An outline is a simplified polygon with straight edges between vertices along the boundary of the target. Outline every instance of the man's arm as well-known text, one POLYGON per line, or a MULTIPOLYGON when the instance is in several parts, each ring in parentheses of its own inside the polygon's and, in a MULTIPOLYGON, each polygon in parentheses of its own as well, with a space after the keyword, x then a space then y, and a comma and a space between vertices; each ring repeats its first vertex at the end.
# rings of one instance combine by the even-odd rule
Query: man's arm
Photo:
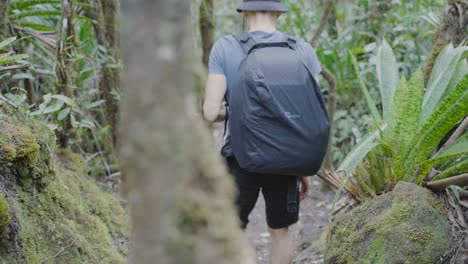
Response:
POLYGON ((205 97, 203 105, 203 115, 205 120, 211 123, 225 120, 226 110, 223 104, 224 97, 227 89, 227 84, 225 75, 221 74, 209 74, 207 82, 206 87, 205 97))

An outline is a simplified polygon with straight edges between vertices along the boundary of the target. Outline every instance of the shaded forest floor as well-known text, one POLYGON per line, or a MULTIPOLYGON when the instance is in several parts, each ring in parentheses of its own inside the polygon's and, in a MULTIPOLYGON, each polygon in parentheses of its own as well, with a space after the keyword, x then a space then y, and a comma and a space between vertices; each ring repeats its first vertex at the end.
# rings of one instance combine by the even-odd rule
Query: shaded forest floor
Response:
MULTIPOLYGON (((318 242, 322 235, 327 229, 328 216, 332 206, 334 195, 333 191, 320 192, 321 181, 316 177, 311 177, 311 189, 307 198, 301 202, 299 222, 291 227, 292 235, 298 251, 303 250, 313 243, 318 244, 307 251, 308 258, 296 263, 320 264, 324 262, 323 256, 320 251, 321 246, 318 242)), ((256 249, 259 264, 269 264, 270 238, 266 222, 265 211, 265 204, 261 193, 255 207, 249 218, 249 224, 247 228, 247 235, 250 241, 256 249)), ((224 123, 218 123, 213 125, 213 133, 216 145, 217 152, 221 147, 224 127, 224 123)))

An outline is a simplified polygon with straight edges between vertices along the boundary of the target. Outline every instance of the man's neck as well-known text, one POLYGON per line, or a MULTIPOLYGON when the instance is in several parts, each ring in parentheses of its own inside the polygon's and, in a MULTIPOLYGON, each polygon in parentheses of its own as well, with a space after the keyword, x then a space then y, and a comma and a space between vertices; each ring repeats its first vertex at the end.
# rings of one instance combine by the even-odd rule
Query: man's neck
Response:
POLYGON ((277 30, 275 25, 268 24, 252 24, 249 26, 249 30, 250 32, 255 31, 261 31, 271 33, 276 31, 277 30))
POLYGON ((277 30, 276 27, 276 19, 272 18, 271 16, 260 14, 255 14, 257 15, 250 16, 248 19, 248 25, 249 31, 259 31, 270 32, 274 32, 277 30))

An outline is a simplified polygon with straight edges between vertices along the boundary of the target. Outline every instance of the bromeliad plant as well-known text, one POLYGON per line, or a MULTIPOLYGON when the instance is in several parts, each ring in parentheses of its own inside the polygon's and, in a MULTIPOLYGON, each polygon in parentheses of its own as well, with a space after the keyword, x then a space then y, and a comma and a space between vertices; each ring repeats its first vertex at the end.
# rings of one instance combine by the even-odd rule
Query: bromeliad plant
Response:
POLYGON ((344 189, 358 202, 387 191, 391 191, 398 181, 408 181, 423 185, 434 190, 444 189, 450 185, 468 186, 468 134, 466 130, 468 123, 468 66, 466 60, 468 47, 464 46, 459 47, 447 46, 438 57, 432 71, 431 76, 425 89, 422 70, 418 69, 408 81, 403 76, 400 80, 398 65, 392 48, 384 41, 377 54, 377 76, 379 83, 382 111, 379 111, 361 77, 359 66, 356 58, 352 58, 358 80, 373 119, 373 131, 363 138, 346 157, 339 167, 336 173, 329 173, 326 180, 336 187, 344 189))

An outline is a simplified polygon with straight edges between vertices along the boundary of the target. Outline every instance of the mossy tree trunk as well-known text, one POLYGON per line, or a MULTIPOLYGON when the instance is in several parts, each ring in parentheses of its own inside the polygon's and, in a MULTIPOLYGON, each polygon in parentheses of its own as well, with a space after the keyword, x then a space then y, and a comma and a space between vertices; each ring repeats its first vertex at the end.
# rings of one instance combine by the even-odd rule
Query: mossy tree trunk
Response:
POLYGON ((120 61, 120 5, 119 0, 94 0, 94 6, 96 9, 97 19, 98 23, 94 24, 98 44, 104 47, 106 51, 106 59, 101 64, 101 78, 99 86, 101 98, 105 100, 106 118, 107 123, 111 126, 112 130, 111 135, 114 146, 117 142, 117 137, 119 113, 119 106, 118 95, 120 92, 120 81, 121 69, 119 65, 120 61))
POLYGON ((435 61, 442 49, 450 43, 452 43, 455 47, 461 44, 462 41, 465 40, 468 34, 468 28, 467 24, 468 18, 468 4, 466 1, 458 0, 448 0, 443 12, 440 26, 434 38, 434 42, 431 54, 427 62, 425 70, 425 82, 427 85, 435 61))
POLYGON ((133 238, 134 242, 129 262, 142 264, 151 263, 254 263, 245 247, 246 243, 238 225, 233 206, 233 186, 227 173, 211 143, 209 132, 200 119, 196 115, 191 76, 193 66, 189 20, 190 1, 182 0, 124 0, 122 4, 127 27, 124 29, 123 56, 125 67, 123 82, 123 95, 120 149, 125 188, 130 203, 134 227, 133 238))
MULTIPOLYGON (((61 21, 59 29, 56 51, 56 57, 57 65, 56 69, 57 79, 57 92, 71 99, 74 98, 73 88, 75 76, 75 60, 77 41, 74 27, 75 19, 75 12, 73 2, 73 0, 61 0, 61 21)), ((69 139, 74 136, 74 131, 71 119, 71 113, 62 120, 61 130, 58 133, 58 139, 59 143, 62 148, 67 148, 69 143, 69 139)))

